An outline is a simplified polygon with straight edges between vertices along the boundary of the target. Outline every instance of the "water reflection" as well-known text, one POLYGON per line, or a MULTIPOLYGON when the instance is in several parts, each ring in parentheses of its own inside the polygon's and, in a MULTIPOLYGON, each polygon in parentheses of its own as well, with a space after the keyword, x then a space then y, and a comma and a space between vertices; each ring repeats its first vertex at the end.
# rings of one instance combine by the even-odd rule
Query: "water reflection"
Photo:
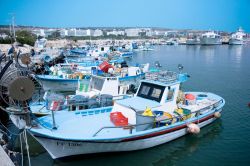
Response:
POLYGON ((232 58, 231 60, 236 63, 237 66, 238 64, 238 68, 241 63, 242 55, 243 45, 229 45, 229 53, 231 58, 232 58))
POLYGON ((205 60, 206 64, 209 64, 213 63, 215 54, 217 47, 217 46, 212 45, 210 46, 200 46, 200 55, 205 57, 205 60))

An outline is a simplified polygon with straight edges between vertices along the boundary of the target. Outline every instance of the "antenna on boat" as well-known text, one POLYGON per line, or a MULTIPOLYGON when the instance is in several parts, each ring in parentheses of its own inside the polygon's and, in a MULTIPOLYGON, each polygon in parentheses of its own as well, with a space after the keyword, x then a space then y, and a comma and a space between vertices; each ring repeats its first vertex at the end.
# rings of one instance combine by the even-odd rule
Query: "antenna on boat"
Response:
POLYGON ((155 67, 159 68, 162 67, 162 66, 159 61, 155 61, 155 67))
POLYGON ((183 68, 184 68, 182 64, 178 64, 179 73, 182 73, 183 68))

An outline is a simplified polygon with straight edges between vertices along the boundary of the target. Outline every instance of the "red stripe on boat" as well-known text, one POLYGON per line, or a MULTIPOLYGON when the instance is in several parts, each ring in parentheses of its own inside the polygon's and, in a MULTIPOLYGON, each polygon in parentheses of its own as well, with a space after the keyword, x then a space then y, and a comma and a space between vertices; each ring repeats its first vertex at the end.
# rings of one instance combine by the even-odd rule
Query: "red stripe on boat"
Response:
MULTIPOLYGON (((120 142, 122 142, 133 141, 143 139, 149 138, 162 135, 165 134, 181 129, 186 128, 187 125, 185 123, 184 125, 178 126, 174 128, 169 129, 162 131, 154 133, 149 134, 147 135, 130 138, 124 139, 120 142)), ((196 123, 197 125, 198 121, 200 123, 209 119, 213 118, 214 116, 214 114, 211 115, 206 117, 202 119, 197 120, 194 122, 191 123, 196 123)))

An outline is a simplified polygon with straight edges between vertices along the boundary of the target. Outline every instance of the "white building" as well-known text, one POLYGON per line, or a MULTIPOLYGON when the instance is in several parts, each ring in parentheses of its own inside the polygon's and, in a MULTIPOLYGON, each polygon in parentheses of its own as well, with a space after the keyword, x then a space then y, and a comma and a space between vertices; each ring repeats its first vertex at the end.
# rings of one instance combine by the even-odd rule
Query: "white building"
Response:
POLYGON ((86 32, 87 36, 93 36, 94 32, 95 31, 91 29, 87 29, 86 32))
POLYGON ((68 36, 76 36, 76 29, 74 27, 73 29, 69 29, 68 32, 68 36))
POLYGON ((76 29, 75 33, 76 31, 75 36, 89 36, 87 34, 87 30, 80 29, 76 29))
POLYGON ((34 35, 45 37, 46 33, 45 35, 45 30, 43 29, 36 29, 32 30, 32 33, 36 34, 34 35))
POLYGON ((8 37, 10 37, 4 33, 1 33, 0 36, 0 38, 5 39, 8 37))
POLYGON ((114 29, 113 31, 107 32, 108 37, 109 35, 113 35, 117 36, 120 35, 124 36, 125 34, 125 32, 123 31, 116 30, 114 29))
POLYGON ((173 37, 178 35, 178 31, 173 31, 175 30, 171 31, 166 31, 164 35, 169 37, 173 37))
POLYGON ((139 36, 139 32, 141 32, 141 30, 137 28, 133 28, 129 29, 125 29, 125 34, 130 37, 134 37, 139 36))
POLYGON ((103 36, 103 31, 98 29, 96 29, 93 34, 93 36, 103 36))
POLYGON ((60 32, 60 36, 64 37, 67 36, 68 36, 68 30, 66 29, 61 29, 60 32))

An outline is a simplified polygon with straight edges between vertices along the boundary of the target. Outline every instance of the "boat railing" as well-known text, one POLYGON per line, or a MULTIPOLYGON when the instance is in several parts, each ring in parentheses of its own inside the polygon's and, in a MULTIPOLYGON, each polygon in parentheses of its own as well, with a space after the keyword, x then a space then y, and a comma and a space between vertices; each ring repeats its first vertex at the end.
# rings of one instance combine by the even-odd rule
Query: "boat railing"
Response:
MULTIPOLYGON (((188 114, 183 115, 179 114, 176 114, 178 115, 171 117, 173 118, 169 118, 158 120, 153 121, 155 122, 151 122, 136 124, 132 125, 132 124, 125 126, 105 126, 101 128, 95 133, 94 132, 93 137, 96 137, 98 133, 105 129, 116 128, 129 129, 129 133, 131 134, 133 133, 133 129, 136 127, 144 125, 153 125, 160 126, 161 121, 162 122, 166 123, 166 121, 171 122, 175 119, 179 119, 183 121, 187 121, 187 123, 189 118, 186 118, 191 115, 191 116, 194 115, 194 117, 198 117, 198 124, 199 122, 199 117, 202 113, 202 111, 205 111, 205 108, 210 109, 210 108, 212 105, 212 108, 216 110, 217 107, 224 102, 223 99, 219 100, 219 101, 209 106, 206 107, 196 111, 194 111, 188 114)), ((177 122, 176 120, 175 124, 177 122)))
POLYGON ((159 81, 165 83, 169 83, 174 82, 178 80, 178 74, 176 72, 170 71, 160 71, 158 72, 149 72, 145 74, 145 79, 148 80, 159 81))

